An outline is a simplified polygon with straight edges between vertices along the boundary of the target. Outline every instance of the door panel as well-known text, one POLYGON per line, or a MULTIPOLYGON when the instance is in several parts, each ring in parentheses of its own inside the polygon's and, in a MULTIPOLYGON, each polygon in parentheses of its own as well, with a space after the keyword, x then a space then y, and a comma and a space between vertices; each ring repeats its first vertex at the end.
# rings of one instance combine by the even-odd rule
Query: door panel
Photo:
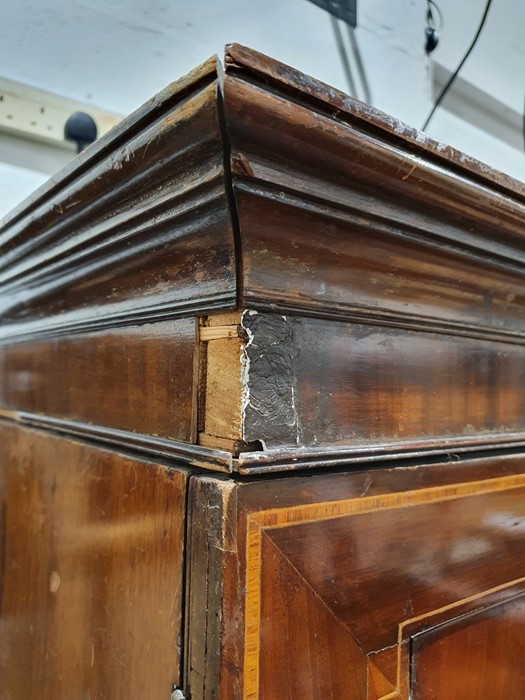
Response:
MULTIPOLYGON (((523 609, 510 602, 525 593, 525 458, 517 454, 458 462, 289 478, 234 484, 209 477, 196 477, 190 492, 193 507, 190 597, 189 678, 192 691, 206 677, 205 689, 219 688, 219 697, 231 700, 317 700, 408 700, 416 687, 419 700, 522 699, 517 688, 523 689, 523 609), (440 641, 433 645, 422 635, 460 618, 477 622, 457 643, 466 656, 461 666, 475 667, 483 677, 485 695, 464 690, 459 675, 457 692, 446 685, 446 677, 455 673, 455 637, 448 641, 443 659, 439 657, 440 641), (422 639, 427 644, 411 658, 412 639, 422 639), (436 677, 444 684, 438 695, 429 694, 436 677), (211 607, 220 611, 212 622, 201 613, 211 607), (411 681, 411 660, 419 669, 414 685, 411 681), (481 613, 493 606, 495 614, 481 613)), ((198 692, 194 697, 215 697, 198 692)))
POLYGON ((59 437, 5 424, 0 425, 0 458, 2 521, 2 556, 0 634, 0 697, 12 700, 71 700, 169 698, 173 683, 179 683, 181 619, 185 473, 59 437))
POLYGON ((525 597, 520 595, 516 599, 466 615, 415 637, 413 643, 413 672, 412 687, 414 700, 462 700, 478 698, 486 698, 492 700, 522 700, 525 692, 525 597))

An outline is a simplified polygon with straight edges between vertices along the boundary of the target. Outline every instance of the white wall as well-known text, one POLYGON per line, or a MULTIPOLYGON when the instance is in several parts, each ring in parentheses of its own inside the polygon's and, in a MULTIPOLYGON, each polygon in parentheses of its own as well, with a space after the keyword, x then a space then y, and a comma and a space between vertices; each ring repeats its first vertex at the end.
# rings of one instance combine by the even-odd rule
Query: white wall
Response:
MULTIPOLYGON (((4 77, 45 89, 119 113, 128 113, 156 91, 232 41, 243 43, 269 54, 342 89, 348 90, 328 15, 306 0, 123 0, 4 0, 0 28, 0 67, 4 77)), ((432 104, 431 64, 423 51, 426 0, 358 0, 358 26, 356 33, 374 105, 419 128, 432 104)), ((495 0, 478 46, 466 66, 462 77, 519 113, 523 104, 525 50, 521 35, 525 22, 525 4, 518 0, 495 0)), ((443 109, 438 111, 427 132, 525 181, 525 159, 522 152, 443 109)), ((437 0, 445 18, 440 45, 432 57, 452 71, 473 36, 486 0, 437 0)), ((43 176, 6 165, 0 168, 0 214, 16 204, 43 176)))

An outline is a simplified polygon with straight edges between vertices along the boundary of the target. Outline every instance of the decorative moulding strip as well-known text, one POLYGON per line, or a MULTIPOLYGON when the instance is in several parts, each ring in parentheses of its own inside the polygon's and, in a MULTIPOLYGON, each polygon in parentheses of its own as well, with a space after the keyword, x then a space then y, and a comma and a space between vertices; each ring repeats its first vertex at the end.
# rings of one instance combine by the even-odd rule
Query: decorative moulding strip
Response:
MULTIPOLYGON (((422 141, 417 149, 401 130, 377 129, 381 115, 377 114, 373 125, 348 108, 346 116, 333 109, 331 114, 319 110, 319 100, 296 101, 302 87, 294 82, 293 95, 282 75, 288 69, 268 61, 268 84, 253 79, 261 68, 261 57, 242 50, 244 64, 231 66, 225 77, 225 116, 231 144, 232 180, 242 242, 243 268, 243 298, 247 305, 270 308, 297 308, 307 315, 337 311, 337 315, 360 313, 377 321, 411 323, 415 318, 425 324, 462 333, 520 339, 525 314, 525 203, 523 187, 469 159, 467 168, 458 154, 437 157, 437 150, 422 141)), ((318 93, 324 98, 324 86, 318 84, 318 93)))
POLYGON ((167 301, 163 304, 145 305, 141 307, 124 309, 92 306, 84 316, 74 313, 31 321, 24 323, 2 325, 0 331, 0 346, 10 344, 35 340, 54 339, 82 333, 87 333, 157 322, 236 308, 236 298, 234 293, 229 292, 222 295, 215 294, 184 302, 167 301))
POLYGON ((442 143, 389 115, 289 66, 246 47, 236 44, 231 44, 226 47, 225 62, 226 71, 231 75, 262 84, 268 90, 282 95, 294 102, 307 105, 311 109, 325 113, 338 121, 351 123, 362 129, 377 133, 382 138, 412 149, 450 168, 456 168, 474 180, 478 180, 508 194, 513 193, 525 199, 525 184, 479 161, 452 147, 442 143))
POLYGON ((523 441, 520 344, 525 340, 525 193, 522 186, 283 66, 254 52, 231 46, 223 79, 213 61, 138 111, 9 217, 0 233, 0 344, 64 335, 246 307, 253 316, 238 339, 231 319, 202 329, 199 361, 227 370, 219 388, 199 372, 199 389, 208 394, 207 424, 195 427, 191 437, 207 443, 199 447, 131 432, 129 424, 117 424, 117 430, 87 423, 90 417, 67 414, 62 420, 25 412, 24 419, 98 440, 165 453, 190 464, 251 472, 348 464, 376 458, 369 445, 379 444, 377 456, 395 459, 467 449, 510 449, 523 441), (266 339, 257 310, 286 335, 257 354, 266 339), (274 367, 284 365, 288 375, 280 382, 274 367), (277 347, 280 362, 267 362, 277 347), (239 454, 243 442, 255 449, 239 454), (423 432, 434 437, 413 442, 423 432))
POLYGON ((230 308, 236 303, 237 291, 233 233, 224 168, 223 138, 217 98, 218 82, 216 61, 208 62, 188 80, 181 81, 123 122, 104 146, 98 142, 85 152, 94 151, 91 158, 82 154, 78 163, 59 173, 56 186, 45 188, 17 213, 8 218, 0 233, 0 314, 3 318, 0 343, 59 335, 230 308))
MULTIPOLYGON (((507 247, 504 254, 498 255, 495 250, 487 250, 472 236, 468 243, 462 242, 459 238, 443 236, 443 229, 438 226, 439 222, 429 220, 424 222, 405 205, 403 215, 407 220, 396 220, 396 213, 402 210, 401 204, 392 204, 392 210, 388 209, 388 203, 378 206, 381 201, 378 195, 371 193, 366 196, 349 188, 343 191, 345 196, 337 197, 333 186, 329 198, 325 188, 316 191, 313 187, 309 190, 296 188, 301 176, 298 172, 296 182, 279 183, 277 177, 273 181, 246 178, 242 176, 235 179, 235 192, 241 192, 303 210, 305 214, 322 215, 335 221, 355 222, 371 233, 378 231, 397 237, 402 245, 404 241, 417 241, 430 250, 446 251, 451 257, 463 258, 473 264, 479 264, 502 269, 521 278, 525 277, 525 269, 516 256, 516 249, 507 247), (427 227, 424 223, 435 224, 427 227)), ((523 247, 517 249, 523 256, 523 247)))
POLYGON ((132 135, 138 133, 158 118, 167 113, 189 95, 217 79, 218 65, 218 57, 213 57, 183 77, 171 83, 91 145, 60 171, 10 212, 0 223, 1 231, 14 228, 15 224, 23 228, 38 209, 39 215, 47 209, 56 196, 57 200, 66 188, 113 154, 119 152, 132 135))
POLYGON ((300 303, 284 302, 280 295, 260 297, 249 294, 246 299, 246 303, 253 309, 278 313, 300 315, 305 317, 331 319, 335 321, 354 322, 365 325, 405 329, 442 335, 466 337, 475 339, 509 343, 519 345, 525 344, 525 333, 518 331, 497 330, 489 327, 475 326, 471 324, 449 323, 423 316, 396 314, 371 307, 334 304, 328 307, 321 302, 315 303, 300 303))
MULTIPOLYGON (((167 187, 167 182, 158 181, 155 191, 148 192, 141 176, 126 193, 116 190, 109 201, 94 201, 79 212, 83 221, 78 221, 78 217, 64 218, 58 240, 37 247, 38 237, 35 243, 35 249, 0 277, 0 294, 7 295, 30 286, 36 296, 40 288, 47 288, 60 281, 82 273, 91 273, 96 265, 108 265, 113 247, 119 246, 121 257, 125 259, 161 244, 166 245, 185 234, 188 228, 187 220, 191 219, 191 227, 198 231, 199 221, 205 218, 202 209, 213 212, 214 208, 218 209, 224 196, 224 186, 222 173, 216 163, 210 161, 209 174, 206 179, 180 191, 167 187), (141 188, 142 200, 133 201, 135 188, 141 188), (169 225, 160 240, 155 231, 169 225), (128 197, 130 207, 122 206, 122 196, 128 197), (160 197, 157 192, 163 184, 166 189, 164 196, 160 197)), ((143 176, 151 182, 152 174, 145 172, 143 176)))
POLYGON ((497 260, 482 251, 439 243, 423 233, 390 224, 371 215, 346 211, 341 206, 313 201, 303 196, 282 191, 278 194, 265 188, 242 183, 236 187, 244 237, 245 282, 244 297, 246 305, 256 308, 379 324, 521 343, 525 337, 521 329, 525 320, 525 266, 497 260), (270 214, 263 225, 259 223, 264 210, 270 214))
POLYGON ((353 449, 345 448, 289 450, 281 452, 274 450, 266 452, 243 452, 237 458, 227 451, 134 433, 129 431, 110 429, 104 427, 19 411, 0 410, 0 419, 17 422, 30 426, 77 436, 88 440, 116 446, 126 450, 138 450, 142 453, 208 470, 223 472, 236 472, 247 475, 266 474, 291 470, 295 471, 332 468, 350 468, 380 462, 384 465, 386 461, 420 464, 428 457, 433 461, 457 462, 470 453, 481 453, 485 456, 511 454, 525 447, 525 433, 487 436, 486 438, 447 440, 441 444, 437 441, 417 441, 409 445, 401 443, 397 445, 375 445, 353 449))
POLYGON ((455 338, 346 323, 264 313, 250 309, 196 319, 190 318, 84 335, 70 335, 51 340, 0 346, 0 365, 3 369, 0 397, 4 415, 14 420, 42 421, 89 437, 135 448, 163 450, 174 458, 212 469, 228 455, 229 469, 243 473, 263 473, 283 470, 341 467, 381 460, 413 460, 427 457, 453 459, 463 452, 509 450, 525 445, 523 426, 523 392, 519 391, 523 364, 521 349, 510 344, 484 343, 468 338, 455 338), (195 453, 191 444, 197 442, 206 452, 195 453), (144 412, 142 397, 148 397, 148 411, 144 412), (68 390, 56 392, 61 381, 68 390), (100 388, 104 386, 104 401, 100 403, 100 388))
POLYGON ((456 462, 462 459, 461 455, 467 456, 471 453, 490 455, 513 453, 525 447, 525 432, 520 433, 498 434, 480 437, 464 437, 429 440, 422 439, 404 443, 373 444, 349 447, 282 449, 254 452, 243 452, 233 461, 234 469, 242 474, 264 474, 289 470, 304 470, 348 467, 354 465, 373 464, 379 461, 383 467, 386 461, 398 462, 400 461, 420 464, 429 457, 433 463, 437 461, 456 462))
POLYGON ((2 343, 38 337, 232 308, 237 300, 258 309, 276 309, 310 315, 522 343, 525 314, 525 191, 523 185, 312 79, 256 52, 235 45, 227 47, 224 77, 214 58, 158 95, 87 150, 9 216, 0 230, 0 314, 3 318, 2 343), (272 264, 260 257, 265 249, 272 264), (365 260, 367 247, 375 259, 365 260))
MULTIPOLYGON (((408 202, 419 217, 431 224, 440 216, 445 216, 445 226, 441 232, 436 228, 441 238, 455 240, 458 234, 467 242, 472 241, 475 246, 505 253, 513 243, 523 244, 524 235, 521 225, 521 217, 525 203, 522 195, 501 192, 492 182, 483 182, 458 168, 456 164, 436 163, 427 152, 416 153, 403 142, 393 143, 352 123, 345 123, 301 105, 295 105, 286 97, 240 79, 226 76, 225 85, 225 109, 232 147, 232 165, 234 176, 294 186, 298 191, 348 204, 348 192, 372 190, 378 202, 388 201, 388 195, 397 198, 389 201, 392 211, 402 216, 408 202), (494 241, 489 228, 498 223, 510 236, 494 241), (464 224, 467 219, 474 219, 479 227, 473 232, 464 224), (453 215, 462 217, 455 221, 453 215)), ((366 206, 366 196, 359 203, 366 206)))
POLYGON ((122 430, 109 429, 100 426, 59 419, 41 415, 24 412, 18 412, 0 411, 0 418, 12 420, 32 427, 45 429, 76 436, 130 450, 138 450, 142 453, 154 455, 165 459, 172 460, 196 467, 200 467, 221 472, 232 472, 232 455, 224 451, 151 436, 144 435, 122 430))

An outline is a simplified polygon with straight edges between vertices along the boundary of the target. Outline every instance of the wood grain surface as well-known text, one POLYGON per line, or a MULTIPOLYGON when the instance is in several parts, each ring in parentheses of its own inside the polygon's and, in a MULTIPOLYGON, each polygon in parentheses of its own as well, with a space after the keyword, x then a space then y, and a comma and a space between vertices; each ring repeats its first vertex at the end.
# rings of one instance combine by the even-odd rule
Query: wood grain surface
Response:
POLYGON ((245 313, 242 323, 251 339, 246 348, 249 370, 243 420, 243 439, 247 441, 263 440, 268 450, 284 445, 288 449, 352 446, 416 440, 446 439, 458 436, 466 440, 481 434, 517 433, 525 430, 525 405, 524 401, 525 355, 520 345, 432 333, 328 320, 260 313, 253 315, 245 313))
POLYGON ((522 700, 525 684, 525 668, 523 662, 525 651, 525 597, 521 595, 505 603, 498 604, 464 616, 415 637, 414 642, 413 696, 415 700, 463 700, 467 698, 490 698, 494 700, 522 700))
POLYGON ((497 700, 510 688, 521 688, 517 656, 525 641, 520 606, 511 603, 525 591, 525 457, 518 455, 477 459, 457 463, 289 478, 239 484, 232 492, 231 483, 197 476, 193 490, 196 504, 216 503, 217 520, 208 520, 206 534, 199 527, 200 549, 193 548, 190 587, 208 570, 205 589, 221 597, 219 617, 209 634, 201 616, 208 596, 196 588, 189 609, 189 641, 206 650, 197 667, 220 697, 267 700, 323 697, 350 700, 408 699, 411 691, 410 667, 416 664, 424 676, 427 662, 433 673, 421 685, 421 699, 478 696, 460 693, 461 688, 478 688, 467 679, 474 665, 487 688, 492 677, 490 649, 499 631, 512 628, 514 653, 497 655, 503 669, 495 677, 497 700), (480 638, 470 631, 456 641, 456 626, 450 622, 473 614, 472 625, 480 624, 480 638), (450 665, 455 677, 447 681, 447 665, 459 643, 468 659, 463 676, 458 664, 450 665), (442 679, 438 695, 427 694, 438 676, 442 679), (209 550, 213 551, 213 567, 205 570, 209 550))
POLYGON ((178 83, 174 83, 66 167, 51 183, 11 215, 0 229, 0 311, 3 321, 0 340, 17 339, 118 325, 234 305, 236 296, 234 244, 223 170, 223 149, 217 104, 217 61, 212 60, 178 83))
POLYGON ((368 104, 360 101, 325 83, 277 60, 247 47, 237 44, 226 45, 224 62, 228 74, 272 86, 274 91, 296 103, 306 103, 312 107, 323 111, 343 122, 350 121, 363 130, 368 130, 396 143, 401 143, 415 152, 424 154, 438 163, 452 167, 476 180, 485 182, 501 191, 525 195, 524 183, 473 158, 449 145, 438 142, 431 137, 368 104))
POLYGON ((0 697, 5 698, 39 698, 43 700, 101 698, 124 700, 169 697, 174 684, 181 682, 183 559, 186 476, 185 472, 43 433, 2 423, 0 430, 0 491, 2 511, 0 627, 0 697))
POLYGON ((310 80, 296 72, 293 90, 276 64, 268 61, 261 80, 262 59, 246 52, 241 49, 241 65, 237 64, 238 51, 235 46, 228 59, 224 90, 226 121, 231 142, 232 176, 242 241, 243 297, 247 306, 301 313, 363 318, 396 325, 447 327, 458 333, 518 336, 523 341, 519 319, 523 319, 525 242, 522 224, 525 207, 524 187, 452 152, 437 149, 424 136, 415 143, 398 124, 384 118, 381 131, 376 127, 382 116, 376 112, 373 126, 360 112, 360 106, 347 99, 346 108, 320 83, 317 97, 301 87, 310 80))
POLYGON ((52 340, 38 340, 0 346, 0 405, 5 409, 36 414, 190 442, 195 442, 196 422, 195 319, 190 318, 63 337, 52 340))
POLYGON ((0 228, 0 692, 7 699, 72 700, 169 698, 175 685, 193 700, 472 700, 519 700, 523 694, 525 567, 525 232, 525 186, 270 58, 234 44, 227 47, 223 71, 214 58, 163 91, 87 150, 4 220, 0 228), (272 471, 308 468, 315 473, 273 476, 272 471), (205 469, 242 473, 211 475, 205 469))
POLYGON ((346 463, 366 459, 525 445, 522 354, 525 343, 525 190, 521 184, 281 63, 234 44, 226 49, 223 71, 214 58, 162 92, 76 160, 6 219, 0 231, 0 340, 6 376, 1 409, 47 417, 102 437, 111 429, 127 432, 129 445, 144 436, 164 438, 183 460, 248 473, 346 463), (164 354, 168 346, 141 351, 134 339, 156 323, 182 317, 206 330, 193 340, 194 363, 190 366, 188 342, 173 360, 164 354), (133 363, 129 376, 120 365, 111 381, 101 368, 115 362, 117 338, 133 363), (61 397, 48 398, 43 374, 72 388, 61 397), (17 363, 25 364, 29 352, 35 386, 27 390, 17 363), (152 393, 150 416, 140 415, 134 396, 152 393), (108 381, 108 405, 94 405, 100 383, 108 381), (117 399, 119 381, 135 385, 117 399))

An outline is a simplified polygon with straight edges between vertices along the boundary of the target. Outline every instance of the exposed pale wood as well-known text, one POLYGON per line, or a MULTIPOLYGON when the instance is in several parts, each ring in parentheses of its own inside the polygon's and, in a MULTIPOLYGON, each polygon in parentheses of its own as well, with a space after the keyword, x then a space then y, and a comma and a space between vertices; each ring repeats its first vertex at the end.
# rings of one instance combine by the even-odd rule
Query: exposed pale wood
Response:
POLYGON ((205 412, 205 433, 233 440, 242 440, 242 377, 241 356, 244 342, 237 338, 215 340, 208 343, 205 412))
POLYGON ((219 436, 211 435, 201 432, 198 436, 198 444, 204 447, 222 449, 233 453, 237 453, 239 449, 239 442, 231 439, 218 437, 219 436))
POLYGON ((221 326, 237 326, 240 322, 242 312, 238 310, 226 313, 221 313, 210 315, 202 319, 204 326, 214 327, 221 326))
POLYGON ((20 420, 18 412, 13 410, 4 409, 0 409, 0 417, 3 418, 7 419, 11 421, 16 421, 20 420))
POLYGON ((201 327, 199 336, 201 341, 205 342, 219 339, 236 338, 240 337, 240 325, 233 325, 227 326, 223 325, 221 326, 201 327))
POLYGON ((202 438, 199 439, 200 443, 211 447, 218 447, 242 440, 243 355, 244 341, 241 337, 240 312, 213 315, 202 319, 199 330, 201 343, 205 346, 201 353, 206 353, 202 361, 206 366, 204 398, 200 405, 204 415, 200 421, 202 438), (214 444, 213 436, 219 440, 214 444))

